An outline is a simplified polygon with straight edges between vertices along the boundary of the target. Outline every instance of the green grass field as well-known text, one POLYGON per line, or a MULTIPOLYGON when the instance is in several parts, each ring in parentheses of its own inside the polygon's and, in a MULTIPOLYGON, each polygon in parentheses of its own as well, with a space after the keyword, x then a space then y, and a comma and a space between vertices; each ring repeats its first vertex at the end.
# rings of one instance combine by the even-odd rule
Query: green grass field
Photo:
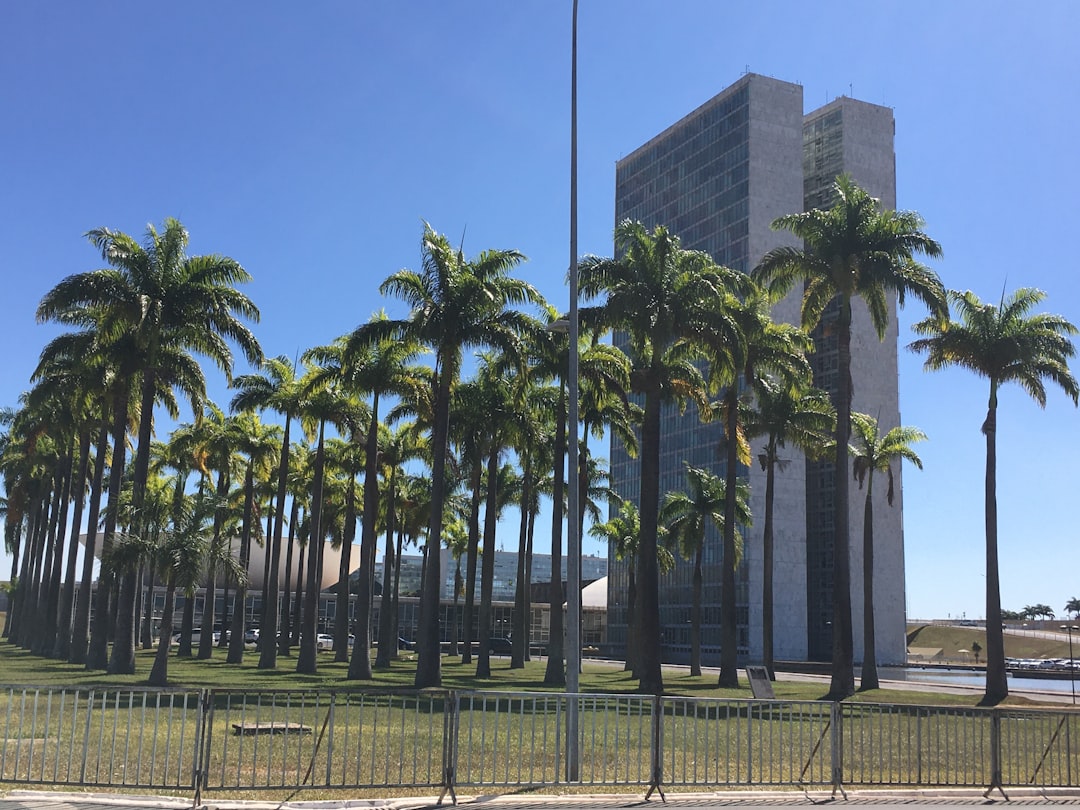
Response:
MULTIPOLYGON (((215 649, 211 660, 171 658, 169 667, 170 683, 178 687, 254 690, 347 690, 359 692, 373 688, 412 688, 415 671, 415 654, 405 653, 389 670, 375 671, 373 681, 347 681, 347 663, 334 663, 332 653, 319 653, 318 673, 309 676, 295 673, 295 656, 280 657, 277 671, 258 670, 256 652, 247 650, 242 665, 225 664, 225 650, 215 649)), ((153 650, 138 650, 135 675, 112 675, 31 654, 5 641, 0 643, 0 684, 51 687, 144 686, 152 664, 153 650)), ((492 658, 490 679, 477 679, 474 664, 463 665, 457 657, 445 657, 442 664, 443 686, 448 689, 514 691, 563 691, 563 687, 544 685, 545 661, 532 661, 522 670, 510 670, 508 658, 492 658)), ((665 670, 665 686, 668 694, 707 698, 751 698, 747 681, 742 678, 739 689, 718 689, 715 673, 693 678, 682 668, 665 670)), ((580 681, 582 692, 629 694, 635 692, 638 683, 616 663, 585 660, 580 681)), ((975 705, 977 696, 879 689, 855 694, 852 701, 931 705, 975 705)), ((778 700, 821 700, 827 684, 780 680, 773 685, 778 700)), ((1026 698, 1009 697, 1010 705, 1032 705, 1026 698)))

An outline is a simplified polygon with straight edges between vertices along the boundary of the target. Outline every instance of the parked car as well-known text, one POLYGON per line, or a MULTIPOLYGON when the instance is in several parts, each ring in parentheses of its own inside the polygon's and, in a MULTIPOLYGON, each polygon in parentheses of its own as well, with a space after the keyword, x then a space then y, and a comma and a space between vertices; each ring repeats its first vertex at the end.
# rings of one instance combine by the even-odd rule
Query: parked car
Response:
POLYGON ((512 643, 510 639, 505 637, 494 636, 489 639, 489 653, 499 655, 510 655, 512 652, 512 643))
POLYGON ((318 634, 316 638, 316 646, 318 651, 326 651, 333 650, 334 644, 333 636, 329 634, 318 634))

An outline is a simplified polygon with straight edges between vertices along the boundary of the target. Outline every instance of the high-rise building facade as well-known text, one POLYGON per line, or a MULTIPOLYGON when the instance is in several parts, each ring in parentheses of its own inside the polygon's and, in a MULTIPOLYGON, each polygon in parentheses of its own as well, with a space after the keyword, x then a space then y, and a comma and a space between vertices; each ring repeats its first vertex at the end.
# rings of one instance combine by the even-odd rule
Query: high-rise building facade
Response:
MULTIPOLYGON (((750 73, 616 164, 616 220, 637 219, 650 228, 662 224, 680 237, 684 248, 707 251, 719 264, 749 272, 767 250, 797 243, 789 234, 773 231, 770 225, 778 216, 825 203, 834 176, 846 170, 891 208, 895 195, 891 110, 842 98, 804 117, 802 87, 750 73)), ((786 466, 777 472, 774 523, 774 648, 777 659, 829 658, 831 606, 830 468, 809 467, 801 454, 791 450, 786 466)), ((662 414, 661 493, 685 488, 687 464, 724 475, 723 428, 718 422, 702 424, 692 407, 684 413, 668 404, 662 414)), ((903 660, 903 549, 899 503, 874 526, 880 537, 876 584, 881 605, 877 619, 880 663, 903 660)), ((764 511, 765 475, 756 464, 739 474, 751 483, 751 508, 758 525, 745 528, 745 553, 737 577, 738 642, 740 659, 751 661, 761 658, 761 517, 764 511)), ((895 318, 883 345, 853 365, 856 409, 877 415, 885 429, 894 425, 897 410, 895 318)), ((673 571, 661 577, 660 610, 665 660, 683 660, 688 653, 692 564, 680 560, 673 571)), ((719 662, 721 537, 711 526, 705 540, 702 644, 705 663, 719 662)), ((611 558, 608 606, 609 642, 625 645, 627 626, 627 567, 611 558)), ((621 496, 637 501, 640 490, 639 464, 614 440, 611 448, 612 483, 621 496)), ((860 352, 878 341, 863 310, 856 319, 853 350, 860 352)), ((800 290, 775 306, 774 319, 799 324, 800 290)), ((854 605, 861 605, 861 548, 852 555, 854 605)), ((853 488, 852 535, 863 525, 858 488, 853 488)), ((828 360, 815 373, 821 386, 828 385, 828 360)), ((861 620, 856 616, 856 653, 861 653, 861 620)), ((761 441, 752 446, 755 459, 761 441)))

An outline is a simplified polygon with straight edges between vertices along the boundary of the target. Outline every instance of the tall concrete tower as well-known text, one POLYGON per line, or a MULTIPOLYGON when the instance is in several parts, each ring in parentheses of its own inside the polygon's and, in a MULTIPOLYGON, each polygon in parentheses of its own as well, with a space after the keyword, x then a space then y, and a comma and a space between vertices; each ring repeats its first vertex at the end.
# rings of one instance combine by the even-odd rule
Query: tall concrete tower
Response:
MULTIPOLYGON (((680 236, 684 247, 707 251, 721 264, 748 272, 770 248, 797 244, 790 235, 771 230, 771 223, 781 215, 830 202, 828 195, 835 175, 846 170, 891 208, 895 197, 891 110, 842 98, 804 117, 801 86, 750 73, 616 163, 616 220, 637 219, 650 228, 661 223, 680 236)), ((830 473, 793 452, 776 480, 774 649, 777 659, 829 658, 831 620, 831 519, 824 518, 830 473)), ((661 492, 685 488, 687 463, 724 475, 722 425, 702 424, 695 413, 667 405, 662 415, 661 492)), ((877 416, 886 428, 897 419, 896 323, 880 345, 863 310, 857 317, 852 349, 860 354, 853 369, 856 408, 877 416)), ((877 565, 879 662, 903 660, 903 549, 899 504, 877 509, 882 521, 877 565)), ((761 657, 761 522, 745 531, 745 553, 737 579, 739 657, 750 662, 761 657)), ((692 564, 681 561, 661 581, 660 606, 664 660, 677 661, 688 658, 692 564)), ((705 664, 719 662, 721 538, 711 526, 705 540, 702 649, 705 664)), ((618 648, 626 644, 628 568, 612 557, 609 568, 609 641, 618 648)), ((614 440, 611 448, 612 482, 619 494, 636 502, 640 495, 639 465, 614 440)), ((752 485, 751 509, 757 517, 764 513, 765 475, 756 465, 742 472, 752 485)), ((775 320, 799 323, 800 290, 774 307, 775 320)), ((861 604, 861 545, 852 542, 853 604, 861 604)), ((852 536, 862 527, 861 498, 853 498, 852 536)), ((828 359, 814 370, 821 386, 828 387, 828 359)), ((856 617, 856 653, 861 655, 861 620, 856 617)), ((616 345, 625 345, 625 336, 615 335, 616 345)))

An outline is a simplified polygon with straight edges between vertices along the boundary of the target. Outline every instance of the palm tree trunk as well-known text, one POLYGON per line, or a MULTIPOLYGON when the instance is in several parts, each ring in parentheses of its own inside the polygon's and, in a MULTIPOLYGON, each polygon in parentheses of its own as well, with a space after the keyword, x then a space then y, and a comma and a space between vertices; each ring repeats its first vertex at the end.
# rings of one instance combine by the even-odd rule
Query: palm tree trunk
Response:
POLYGON ((441 686, 441 647, 439 615, 440 597, 442 527, 446 487, 446 460, 448 448, 451 371, 447 358, 440 358, 437 368, 438 384, 435 403, 432 445, 432 497, 424 575, 419 609, 421 617, 417 641, 418 661, 414 684, 418 688, 441 686))
MULTIPOLYGON (((197 657, 202 660, 211 658, 213 646, 213 630, 215 622, 216 604, 216 566, 212 560, 208 568, 200 630, 200 639, 197 657)), ((225 514, 225 508, 219 504, 227 497, 230 484, 227 467, 219 471, 216 493, 219 505, 215 510, 214 523, 214 531, 212 540, 215 550, 220 546, 225 514)))
POLYGON ((98 532, 97 530, 100 508, 109 434, 107 422, 103 420, 95 453, 95 464, 94 477, 90 494, 86 541, 84 551, 83 564, 75 612, 69 656, 70 662, 74 664, 85 664, 87 659, 87 647, 90 623, 90 602, 93 591, 92 585, 93 563, 95 556, 98 532))
POLYGON ((637 565, 638 594, 636 612, 638 635, 640 639, 639 654, 639 692, 646 694, 663 695, 663 683, 661 667, 661 628, 659 618, 659 574, 657 556, 658 515, 660 492, 659 470, 660 408, 661 401, 658 376, 652 376, 646 389, 641 444, 641 476, 639 501, 641 538, 639 543, 637 565))
POLYGON ((290 641, 291 646, 299 646, 303 612, 304 581, 306 568, 306 556, 308 545, 306 539, 300 547, 300 552, 298 556, 296 588, 293 603, 293 614, 290 641))
POLYGON ((526 557, 528 541, 529 505, 532 496, 530 482, 532 471, 532 453, 527 450, 523 453, 522 487, 520 506, 520 519, 514 607, 512 618, 512 651, 510 669, 524 668, 527 650, 527 639, 526 628, 528 621, 526 610, 526 596, 528 589, 526 566, 526 557))
POLYGON ((470 505, 466 570, 465 597, 463 612, 463 648, 461 664, 471 664, 473 642, 477 640, 474 636, 476 599, 475 601, 477 566, 479 554, 480 528, 480 506, 482 498, 481 488, 482 468, 479 457, 473 463, 470 475, 470 505))
MULTIPOLYGON (((102 538, 102 559, 106 558, 111 550, 115 532, 126 450, 126 431, 128 404, 128 392, 121 392, 115 402, 112 428, 113 448, 104 527, 102 538)), ((86 661, 86 670, 105 670, 108 665, 107 639, 109 628, 109 602, 115 578, 107 566, 102 565, 99 577, 89 644, 86 661)))
POLYGON ((396 566, 394 548, 394 536, 396 529, 396 512, 394 508, 394 492, 396 484, 396 469, 391 469, 387 490, 385 547, 382 588, 380 607, 378 649, 374 669, 388 669, 397 649, 397 640, 393 632, 394 624, 392 613, 393 608, 391 580, 394 574, 396 566))
POLYGON ((774 556, 773 517, 775 490, 775 451, 771 439, 767 449, 765 507, 763 535, 762 641, 763 662, 769 674, 770 680, 775 680, 774 647, 774 556))
POLYGON ((690 672, 691 676, 698 676, 702 675, 701 666, 701 611, 703 578, 702 571, 702 563, 704 543, 703 537, 696 550, 693 574, 691 616, 691 643, 690 672))
POLYGON ((44 546, 44 557, 35 580, 40 580, 37 585, 34 620, 34 630, 29 648, 37 655, 43 655, 46 649, 51 650, 51 643, 46 648, 45 639, 48 634, 47 621, 48 603, 54 565, 54 558, 58 555, 57 542, 57 530, 59 522, 59 514, 64 501, 65 481, 62 461, 55 471, 54 478, 55 482, 52 496, 48 522, 48 528, 44 546))
POLYGON ((850 491, 849 448, 852 391, 851 374, 851 301, 846 297, 841 297, 838 324, 838 378, 836 407, 837 415, 835 462, 835 534, 833 556, 833 596, 834 604, 832 634, 833 657, 830 687, 828 697, 832 700, 842 700, 854 694, 853 640, 850 583, 850 549, 849 516, 850 491))
POLYGON ((254 461, 249 458, 244 485, 244 510, 242 522, 240 553, 240 564, 243 571, 242 576, 236 587, 226 663, 239 664, 243 662, 245 638, 247 583, 249 572, 250 550, 252 539, 252 524, 254 520, 254 461))
MULTIPOLYGON (((130 530, 134 536, 140 536, 145 528, 141 517, 149 466, 150 443, 153 421, 153 407, 156 396, 156 374, 152 366, 143 370, 141 389, 141 404, 138 440, 132 473, 132 510, 133 518, 130 530)), ((133 674, 135 670, 136 601, 138 589, 137 573, 129 570, 123 578, 117 605, 115 631, 109 669, 110 674, 133 674)))
POLYGON ((1008 696, 1007 675, 1005 666, 1004 643, 1001 621, 1000 588, 997 534, 996 469, 996 384, 991 380, 991 397, 987 416, 982 428, 986 438, 985 505, 986 563, 986 689, 979 705, 990 706, 998 704, 1008 696))
MULTIPOLYGON (((276 498, 276 511, 273 530, 269 539, 270 545, 270 566, 266 586, 267 597, 264 601, 260 630, 260 656, 258 669, 275 669, 279 649, 277 638, 279 619, 279 599, 283 596, 287 613, 288 599, 288 580, 283 595, 279 594, 279 571, 288 474, 289 472, 291 415, 286 413, 279 464, 279 474, 276 498)), ((288 553, 291 558, 291 545, 288 553)))
POLYGON ((5 524, 5 534, 6 548, 10 549, 12 560, 9 578, 9 583, 14 584, 16 589, 12 594, 9 608, 6 614, 2 635, 10 639, 13 618, 18 594, 19 559, 20 555, 23 524, 23 519, 13 520, 13 515, 9 512, 5 524))
POLYGON ((291 582, 293 558, 296 538, 296 531, 299 519, 300 507, 299 501, 294 497, 291 508, 285 566, 285 578, 282 590, 281 624, 277 637, 278 655, 286 655, 290 654, 292 639, 292 587, 291 582))
MULTIPOLYGON (((336 604, 334 630, 334 659, 336 663, 350 662, 350 673, 352 669, 348 644, 350 629, 349 613, 351 556, 355 532, 356 517, 355 502, 355 474, 350 470, 350 480, 346 495, 342 548, 339 563, 339 574, 336 586, 336 604)), ((358 598, 357 611, 361 610, 359 606, 360 594, 366 590, 368 609, 364 611, 363 623, 369 630, 370 606, 370 579, 371 565, 367 563, 362 550, 360 564, 358 570, 358 578, 364 582, 358 582, 358 598)), ((362 658, 367 661, 368 678, 370 678, 370 632, 364 631, 367 646, 362 658)), ((353 632, 355 636, 354 649, 359 646, 361 632, 358 626, 361 620, 358 613, 353 632)), ((369 557, 374 557, 374 546, 369 557)), ((363 670, 363 664, 358 662, 358 666, 363 670)))
POLYGON ((873 514, 872 493, 873 469, 868 472, 867 490, 864 509, 863 544, 863 634, 864 647, 860 683, 860 691, 879 688, 879 684, 876 660, 876 647, 873 593, 874 551, 873 540, 873 514))
POLYGON ((72 609, 74 598, 78 544, 84 501, 85 484, 89 473, 89 462, 92 437, 88 429, 83 429, 80 433, 79 466, 76 482, 72 488, 74 500, 64 582, 60 600, 56 641, 52 653, 53 658, 67 660, 70 652, 72 632, 72 609))
MULTIPOLYGON (((41 648, 42 654, 57 657, 55 651, 58 634, 58 625, 61 620, 60 614, 61 586, 64 567, 63 562, 64 550, 67 545, 68 519, 67 521, 68 505, 72 497, 73 481, 73 447, 69 447, 64 456, 62 473, 64 480, 57 526, 53 562, 46 599, 45 623, 43 640, 41 648)), ((65 616, 62 620, 66 625, 70 620, 70 616, 65 616)))
POLYGON ((723 533, 721 571, 721 663, 718 685, 723 688, 738 688, 738 673, 736 579, 735 556, 736 506, 738 463, 738 384, 734 379, 725 392, 726 409, 725 440, 726 457, 724 522, 723 533))
POLYGON ((524 618, 524 627, 525 639, 524 643, 525 653, 525 661, 531 661, 531 634, 532 630, 531 621, 532 616, 531 609, 532 590, 531 592, 533 564, 533 555, 535 532, 535 524, 537 516, 537 509, 530 507, 529 512, 528 535, 526 547, 525 579, 524 618))
POLYGON ((487 496, 485 508, 484 547, 481 577, 481 597, 479 609, 479 625, 478 629, 479 643, 476 676, 480 678, 489 678, 491 673, 490 660, 490 644, 492 619, 491 614, 491 604, 493 589, 495 546, 496 540, 495 536, 498 492, 498 465, 499 454, 497 445, 494 440, 487 466, 487 496))
POLYGON ((165 687, 168 683, 168 655, 172 638, 173 615, 175 600, 175 582, 171 573, 167 581, 164 605, 157 648, 148 683, 151 686, 165 687))
MULTIPOLYGON (((370 655, 371 639, 370 635, 372 596, 369 585, 372 581, 377 540, 375 515, 378 511, 379 494, 378 479, 378 431, 379 423, 378 416, 379 396, 376 390, 373 394, 365 450, 365 476, 363 492, 363 520, 361 528, 361 565, 359 573, 360 578, 357 601, 359 611, 353 651, 349 669, 349 677, 368 680, 373 677, 370 655)), ((380 630, 383 621, 380 615, 380 630)))
POLYGON ((564 386, 560 383, 559 400, 556 415, 556 430, 554 448, 552 503, 551 574, 549 597, 550 625, 547 661, 544 680, 545 685, 564 686, 566 682, 564 652, 564 598, 562 578, 562 548, 564 505, 564 463, 566 455, 566 397, 564 386))
POLYGON ((318 443, 313 472, 312 500, 309 538, 308 543, 309 550, 307 564, 307 592, 305 596, 304 610, 296 672, 303 674, 314 674, 317 670, 317 658, 318 604, 321 581, 321 548, 323 544, 324 533, 321 520, 323 511, 323 483, 325 459, 324 437, 325 433, 325 420, 320 420, 318 443))

